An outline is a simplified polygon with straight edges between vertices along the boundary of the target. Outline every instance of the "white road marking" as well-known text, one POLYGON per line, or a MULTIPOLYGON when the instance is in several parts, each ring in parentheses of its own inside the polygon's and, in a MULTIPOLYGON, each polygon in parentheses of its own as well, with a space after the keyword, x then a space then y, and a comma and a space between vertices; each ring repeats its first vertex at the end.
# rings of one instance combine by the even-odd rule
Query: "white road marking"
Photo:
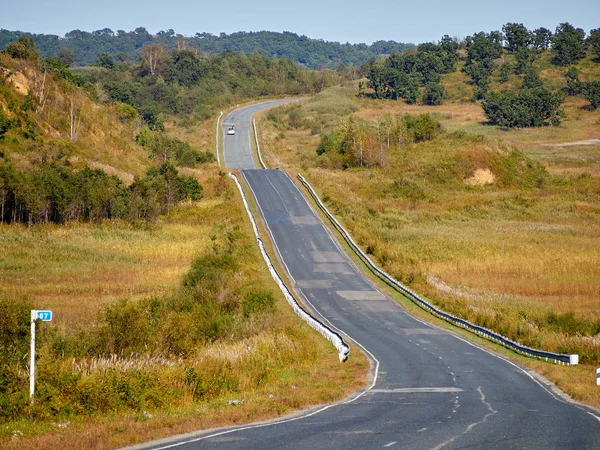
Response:
POLYGON ((406 388, 384 389, 371 389, 371 392, 376 393, 448 393, 463 392, 463 389, 452 387, 425 387, 421 388, 406 388))

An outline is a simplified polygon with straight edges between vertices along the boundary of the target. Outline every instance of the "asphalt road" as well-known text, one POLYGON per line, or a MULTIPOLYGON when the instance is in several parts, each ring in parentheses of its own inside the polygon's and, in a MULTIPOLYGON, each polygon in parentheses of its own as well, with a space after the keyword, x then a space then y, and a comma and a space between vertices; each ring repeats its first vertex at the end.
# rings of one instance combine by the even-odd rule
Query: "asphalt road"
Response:
POLYGON ((256 112, 276 106, 291 102, 297 101, 297 99, 284 99, 282 100, 274 100, 234 110, 226 116, 222 122, 223 148, 225 165, 227 168, 248 169, 258 168, 251 151, 251 141, 253 132, 251 118, 256 112), (234 126, 235 131, 235 135, 227 135, 226 131, 230 126, 234 126), (238 149, 244 149, 239 152, 238 149))
MULTIPOLYGON (((241 172, 252 191, 281 259, 301 296, 335 327, 360 344, 376 362, 377 370, 373 386, 346 402, 274 423, 210 431, 153 444, 151 448, 214 449, 360 449, 403 448, 410 449, 469 448, 502 449, 600 449, 600 418, 593 410, 566 401, 520 367, 452 333, 425 323, 411 316, 396 303, 378 291, 343 252, 338 243, 311 208, 302 193, 285 172, 277 170, 255 170, 246 138, 238 140, 225 135, 224 152, 227 167, 245 169, 241 172)), ((232 112, 224 124, 235 119, 237 134, 246 136, 250 117, 262 104, 232 112)))

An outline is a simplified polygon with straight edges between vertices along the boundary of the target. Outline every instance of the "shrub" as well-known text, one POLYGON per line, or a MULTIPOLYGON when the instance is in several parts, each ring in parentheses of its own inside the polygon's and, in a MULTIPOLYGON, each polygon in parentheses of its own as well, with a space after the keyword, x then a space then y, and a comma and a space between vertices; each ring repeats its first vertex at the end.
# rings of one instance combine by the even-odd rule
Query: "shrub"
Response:
POLYGON ((405 115, 403 119, 409 132, 412 134, 415 142, 419 142, 431 140, 441 132, 441 125, 432 115, 428 113, 416 115, 405 115))
POLYGON ((33 39, 29 37, 20 37, 18 41, 10 44, 6 47, 5 52, 13 58, 18 59, 38 59, 38 53, 35 47, 35 43, 33 39))
POLYGON ((535 127, 547 124, 558 125, 564 113, 559 109, 564 100, 564 95, 560 93, 555 94, 541 86, 535 88, 525 88, 517 92, 510 91, 490 92, 482 103, 483 110, 490 123, 504 128, 525 127, 535 127))
POLYGON ((584 98, 590 102, 590 108, 594 110, 600 106, 600 81, 594 81, 590 82, 586 82, 583 87, 584 98))
POLYGON ((264 310, 269 309, 273 307, 275 303, 275 298, 272 292, 267 290, 261 290, 259 291, 251 291, 246 294, 245 295, 242 301, 242 309, 245 316, 261 312, 264 310))
POLYGON ((0 353, 2 361, 10 360, 15 361, 22 359, 22 356, 28 353, 30 328, 30 310, 34 308, 32 304, 29 300, 22 298, 16 298, 0 297, 0 353))
POLYGON ((404 178, 402 178, 393 182, 392 191, 394 196, 400 196, 408 199, 414 202, 425 199, 426 197, 424 190, 415 182, 404 178))
POLYGON ((15 127, 15 126, 14 122, 8 119, 3 113, 1 109, 0 110, 0 139, 1 141, 4 137, 4 136, 10 129, 15 127))
POLYGON ((427 105, 441 105, 443 101, 444 97, 444 89, 442 85, 438 83, 429 83, 425 88, 422 99, 423 103, 427 105))

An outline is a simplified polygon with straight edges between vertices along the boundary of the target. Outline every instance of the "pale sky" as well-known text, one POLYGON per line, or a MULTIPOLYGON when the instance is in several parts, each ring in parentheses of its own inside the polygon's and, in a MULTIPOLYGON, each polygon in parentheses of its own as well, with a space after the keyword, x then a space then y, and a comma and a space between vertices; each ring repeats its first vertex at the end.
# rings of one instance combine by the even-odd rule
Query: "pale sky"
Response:
POLYGON ((460 38, 482 31, 500 30, 503 24, 510 22, 523 23, 529 30, 544 26, 554 32, 558 23, 567 22, 586 31, 600 27, 600 0, 499 0, 493 2, 482 0, 414 0, 408 1, 360 0, 298 0, 291 2, 268 0, 231 0, 222 2, 201 0, 32 0, 20 4, 11 0, 0 0, 0 28, 63 36, 67 32, 76 29, 89 32, 106 28, 129 31, 141 26, 153 34, 161 30, 174 29, 176 33, 192 36, 197 32, 208 32, 214 34, 242 31, 289 31, 312 38, 332 41, 369 44, 378 40, 390 40, 416 43, 439 40, 444 34, 460 38))

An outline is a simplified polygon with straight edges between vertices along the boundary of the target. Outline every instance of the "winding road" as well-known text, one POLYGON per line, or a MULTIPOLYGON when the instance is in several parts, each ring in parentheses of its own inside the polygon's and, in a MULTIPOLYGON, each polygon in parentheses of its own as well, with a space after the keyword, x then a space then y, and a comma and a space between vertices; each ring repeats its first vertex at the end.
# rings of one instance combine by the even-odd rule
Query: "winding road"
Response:
POLYGON ((305 196, 285 172, 278 170, 257 170, 250 146, 250 119, 255 112, 282 103, 277 101, 241 108, 229 114, 223 122, 223 128, 235 123, 236 135, 223 135, 226 167, 239 169, 253 194, 280 258, 302 299, 331 324, 359 345, 374 362, 374 378, 371 386, 349 400, 274 422, 201 432, 146 444, 144 448, 213 449, 430 449, 482 448, 489 449, 553 448, 560 449, 600 449, 600 416, 595 410, 568 401, 519 366, 449 331, 435 327, 415 318, 377 289, 361 272, 343 251, 335 238, 310 206, 305 196))

